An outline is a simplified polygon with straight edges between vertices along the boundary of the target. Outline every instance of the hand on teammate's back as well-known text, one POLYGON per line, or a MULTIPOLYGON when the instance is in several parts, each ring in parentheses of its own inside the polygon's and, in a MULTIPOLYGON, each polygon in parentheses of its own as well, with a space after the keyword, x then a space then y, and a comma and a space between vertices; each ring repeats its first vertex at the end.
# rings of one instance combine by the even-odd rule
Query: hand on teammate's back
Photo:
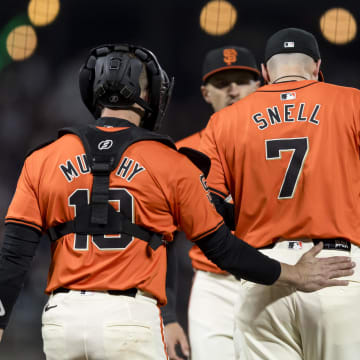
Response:
POLYGON ((321 242, 312 248, 303 255, 295 266, 292 266, 282 263, 281 264, 282 271, 280 276, 276 283, 277 284, 285 283, 286 284, 295 286, 297 290, 308 292, 312 292, 328 286, 344 286, 348 285, 348 280, 340 280, 336 278, 353 275, 354 271, 355 263, 352 262, 350 257, 344 256, 337 256, 322 258, 317 258, 316 255, 318 255, 323 248, 323 243, 321 242))

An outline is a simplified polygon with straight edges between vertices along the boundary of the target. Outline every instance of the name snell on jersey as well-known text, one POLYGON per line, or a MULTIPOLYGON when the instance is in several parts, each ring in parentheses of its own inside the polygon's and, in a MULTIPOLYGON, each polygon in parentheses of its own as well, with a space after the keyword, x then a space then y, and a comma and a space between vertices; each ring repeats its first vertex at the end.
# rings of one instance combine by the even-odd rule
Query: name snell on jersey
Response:
MULTIPOLYGON (((316 104, 311 111, 311 115, 307 117, 303 115, 308 106, 304 103, 295 104, 287 103, 283 105, 283 109, 280 110, 278 106, 268 107, 266 109, 266 113, 258 112, 252 115, 252 119, 258 126, 258 130, 265 130, 270 125, 275 125, 283 123, 300 122, 308 122, 314 125, 319 125, 320 121, 316 117, 321 107, 321 104, 316 104)), ((306 113, 310 113, 307 110, 306 113)))

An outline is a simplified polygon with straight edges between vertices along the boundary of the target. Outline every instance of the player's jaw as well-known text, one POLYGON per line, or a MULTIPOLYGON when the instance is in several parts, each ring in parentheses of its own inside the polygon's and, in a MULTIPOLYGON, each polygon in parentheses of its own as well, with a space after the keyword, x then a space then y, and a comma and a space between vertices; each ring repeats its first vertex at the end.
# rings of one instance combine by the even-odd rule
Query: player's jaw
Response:
POLYGON ((238 96, 232 97, 231 96, 227 102, 226 106, 232 105, 233 104, 242 98, 240 96, 239 94, 238 96))

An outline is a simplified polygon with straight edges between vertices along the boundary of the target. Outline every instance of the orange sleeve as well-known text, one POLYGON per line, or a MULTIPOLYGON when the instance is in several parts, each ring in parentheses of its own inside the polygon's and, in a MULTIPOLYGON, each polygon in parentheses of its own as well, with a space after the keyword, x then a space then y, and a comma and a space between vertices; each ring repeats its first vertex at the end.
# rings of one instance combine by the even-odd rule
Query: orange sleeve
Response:
POLYGON ((24 165, 18 181, 16 190, 8 210, 7 214, 5 218, 5 223, 12 222, 19 223, 24 225, 31 226, 41 232, 43 228, 43 224, 40 210, 39 205, 36 194, 35 188, 31 182, 29 172, 28 161, 26 161, 24 165))
POLYGON ((210 191, 215 193, 225 199, 229 195, 229 191, 226 183, 226 179, 225 174, 219 154, 217 141, 216 136, 216 129, 218 120, 218 113, 215 113, 210 119, 207 126, 203 132, 200 145, 200 151, 206 154, 211 160, 211 166, 209 174, 207 178, 207 183, 208 181, 210 191))
POLYGON ((217 230, 223 223, 223 219, 217 212, 211 201, 211 197, 208 189, 204 175, 185 156, 181 155, 181 159, 180 166, 181 170, 177 175, 175 179, 174 186, 175 186, 173 203, 175 204, 173 211, 174 216, 178 225, 185 233, 188 239, 195 241, 217 230))
POLYGON ((359 147, 360 145, 360 105, 359 107, 360 101, 360 92, 358 89, 354 89, 355 94, 354 99, 354 105, 356 119, 357 133, 358 136, 357 141, 359 147))

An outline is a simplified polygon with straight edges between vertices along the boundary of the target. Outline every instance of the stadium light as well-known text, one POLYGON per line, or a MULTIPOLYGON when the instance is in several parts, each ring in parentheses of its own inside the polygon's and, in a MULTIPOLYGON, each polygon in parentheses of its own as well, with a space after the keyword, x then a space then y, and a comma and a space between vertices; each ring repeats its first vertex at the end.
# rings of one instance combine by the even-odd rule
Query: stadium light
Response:
POLYGON ((33 27, 29 25, 20 25, 15 28, 11 31, 7 37, 6 44, 7 51, 9 55, 13 60, 20 61, 26 59, 32 55, 37 45, 37 38, 36 33, 33 27))
POLYGON ((343 8, 333 8, 328 10, 321 16, 320 21, 320 28, 323 35, 329 42, 340 45, 346 44, 352 41, 356 37, 357 29, 357 23, 354 17, 351 12, 343 8))
POLYGON ((229 2, 224 0, 213 0, 209 2, 202 8, 200 16, 200 25, 203 30, 207 33, 211 35, 218 36, 223 35, 227 33, 232 30, 237 20, 237 11, 233 5, 229 2))
POLYGON ((31 0, 28 6, 28 15, 31 22, 36 26, 44 26, 48 25, 53 22, 59 13, 60 9, 60 4, 59 0, 31 0))

